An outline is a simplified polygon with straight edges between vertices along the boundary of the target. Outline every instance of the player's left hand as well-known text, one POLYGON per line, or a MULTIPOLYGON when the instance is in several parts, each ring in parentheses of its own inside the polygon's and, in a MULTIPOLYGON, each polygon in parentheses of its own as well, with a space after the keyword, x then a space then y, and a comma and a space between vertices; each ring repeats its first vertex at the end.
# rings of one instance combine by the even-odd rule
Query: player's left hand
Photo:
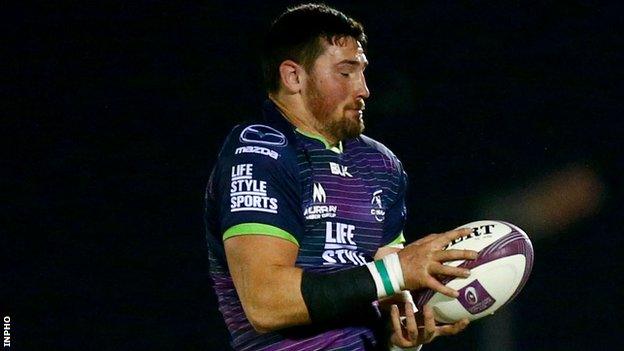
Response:
POLYGON ((424 305, 422 314, 415 314, 414 309, 411 302, 406 302, 404 306, 405 310, 405 318, 402 319, 399 307, 395 303, 391 307, 391 313, 392 331, 391 340, 392 344, 403 348, 416 346, 429 343, 439 336, 454 335, 464 330, 469 323, 469 319, 463 319, 453 324, 448 324, 437 326, 433 314, 432 308, 424 305), (421 326, 417 322, 417 317, 421 317, 421 326))

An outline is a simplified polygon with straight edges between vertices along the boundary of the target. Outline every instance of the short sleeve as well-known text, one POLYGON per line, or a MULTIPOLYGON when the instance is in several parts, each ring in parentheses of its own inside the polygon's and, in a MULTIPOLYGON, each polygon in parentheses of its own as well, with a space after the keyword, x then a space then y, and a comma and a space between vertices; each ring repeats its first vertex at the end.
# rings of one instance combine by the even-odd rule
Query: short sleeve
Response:
POLYGON ((303 219, 300 207, 300 187, 298 179, 297 164, 293 160, 292 152, 287 145, 257 144, 241 141, 235 129, 219 155, 218 163, 212 184, 219 213, 218 223, 223 240, 240 235, 266 235, 278 237, 292 242, 298 245, 303 233, 303 219))
POLYGON ((397 181, 397 193, 393 203, 390 204, 386 212, 384 231, 384 236, 382 242, 382 246, 388 246, 401 247, 405 240, 403 233, 406 220, 407 212, 405 200, 407 187, 407 175, 399 162, 397 162, 399 166, 395 178, 397 181))

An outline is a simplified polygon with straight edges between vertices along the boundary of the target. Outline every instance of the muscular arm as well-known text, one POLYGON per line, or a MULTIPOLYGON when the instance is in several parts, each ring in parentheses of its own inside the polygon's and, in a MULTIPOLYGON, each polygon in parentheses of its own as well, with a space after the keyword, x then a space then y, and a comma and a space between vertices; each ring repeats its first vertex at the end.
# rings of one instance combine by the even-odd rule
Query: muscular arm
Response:
POLYGON ((243 235, 229 238, 224 242, 228 265, 232 278, 246 315, 253 327, 259 332, 267 332, 291 326, 311 323, 306 306, 301 293, 302 269, 295 267, 298 251, 298 247, 292 242, 278 238, 262 235, 243 235))
MULTIPOLYGON (((225 241, 225 247, 228 264, 238 294, 247 317, 254 328, 260 332, 267 332, 291 326, 311 323, 307 309, 301 293, 301 287, 302 269, 295 267, 295 263, 299 249, 294 243, 278 238, 262 235, 244 235, 230 238, 225 241)), ((392 247, 382 247, 376 252, 375 259, 379 259, 388 254, 400 251, 392 247)))
MULTIPOLYGON (((298 248, 294 243, 278 238, 262 235, 243 235, 231 237, 225 240, 225 249, 230 272, 247 318, 255 329, 260 332, 267 332, 292 326, 312 323, 301 290, 301 286, 303 271, 295 266, 298 248)), ((407 290, 430 288, 455 297, 457 292, 443 285, 431 275, 438 274, 452 276, 466 276, 465 270, 459 268, 443 266, 440 262, 461 259, 475 259, 477 252, 465 250, 449 250, 441 251, 448 242, 469 233, 469 228, 440 234, 432 234, 414 243, 399 251, 400 259, 407 290)), ((375 259, 397 251, 394 247, 383 247, 376 252, 375 259)))

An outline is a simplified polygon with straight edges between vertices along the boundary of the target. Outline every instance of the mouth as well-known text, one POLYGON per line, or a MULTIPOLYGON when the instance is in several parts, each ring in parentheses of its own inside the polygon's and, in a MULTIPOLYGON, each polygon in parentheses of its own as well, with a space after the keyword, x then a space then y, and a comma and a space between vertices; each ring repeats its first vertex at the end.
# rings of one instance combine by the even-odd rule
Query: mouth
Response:
POLYGON ((348 120, 349 119, 354 123, 360 124, 360 125, 364 123, 364 117, 363 110, 355 109, 353 109, 349 111, 352 111, 353 113, 348 116, 348 120))
POLYGON ((364 110, 365 110, 365 105, 363 104, 358 104, 358 105, 352 108, 349 108, 349 110, 352 110, 358 113, 360 114, 358 115, 362 115, 364 110))
POLYGON ((366 107, 365 106, 364 101, 360 102, 356 105, 355 110, 359 112, 360 115, 362 115, 366 107))
POLYGON ((347 105, 345 110, 348 111, 349 114, 353 113, 353 118, 360 121, 361 124, 363 121, 363 112, 365 109, 365 105, 363 101, 357 101, 357 100, 351 105, 347 105))
POLYGON ((364 109, 354 108, 350 109, 347 110, 350 111, 354 112, 356 116, 358 116, 361 120, 363 117, 363 113, 364 109))

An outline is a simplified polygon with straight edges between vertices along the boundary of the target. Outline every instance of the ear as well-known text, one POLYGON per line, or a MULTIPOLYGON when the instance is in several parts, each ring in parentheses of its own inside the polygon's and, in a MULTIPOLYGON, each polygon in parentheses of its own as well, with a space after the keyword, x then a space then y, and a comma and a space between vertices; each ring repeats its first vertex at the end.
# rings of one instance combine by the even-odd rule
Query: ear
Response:
POLYGON ((301 91, 303 79, 305 74, 305 70, 300 65, 295 62, 291 60, 285 60, 280 64, 279 69, 281 81, 283 88, 289 93, 293 94, 298 93, 301 91))

